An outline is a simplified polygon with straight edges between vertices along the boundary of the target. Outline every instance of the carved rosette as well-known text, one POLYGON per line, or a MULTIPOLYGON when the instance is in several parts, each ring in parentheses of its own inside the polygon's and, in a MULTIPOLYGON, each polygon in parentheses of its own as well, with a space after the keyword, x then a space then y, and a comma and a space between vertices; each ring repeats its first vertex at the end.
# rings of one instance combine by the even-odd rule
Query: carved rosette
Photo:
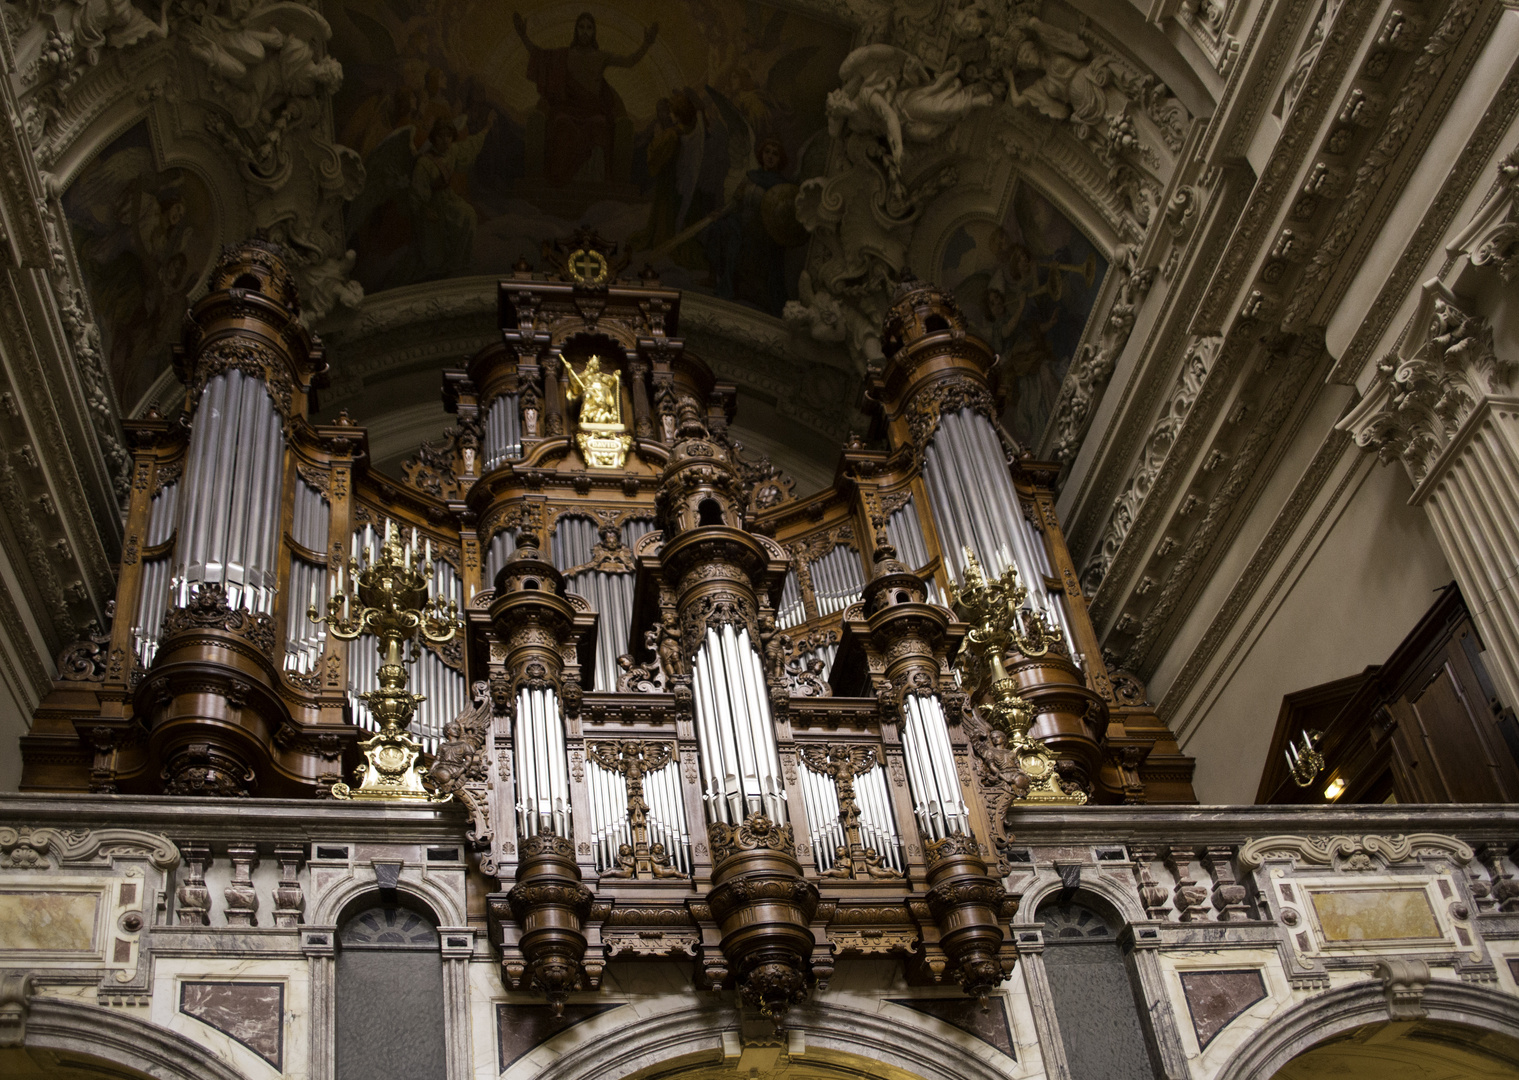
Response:
POLYGON ((571 991, 595 986, 583 963, 587 947, 584 925, 594 897, 583 884, 570 841, 551 834, 538 834, 521 844, 521 857, 516 884, 506 896, 512 917, 521 931, 517 945, 526 966, 518 966, 504 960, 506 980, 513 989, 534 989, 546 998, 558 1014, 571 991))
POLYGON ((990 876, 975 838, 961 834, 954 834, 926 846, 928 898, 929 909, 940 931, 940 946, 948 958, 948 967, 967 994, 984 999, 1010 974, 1016 959, 1016 951, 1003 926, 1013 904, 1004 888, 990 876))
POLYGON ((810 962, 814 942, 809 926, 819 903, 818 889, 804 879, 795 855, 791 827, 778 825, 761 813, 754 813, 737 827, 717 822, 709 827, 709 840, 716 863, 712 876, 713 886, 708 901, 721 933, 721 950, 743 999, 779 1025, 787 1010, 806 996, 811 980, 810 962))

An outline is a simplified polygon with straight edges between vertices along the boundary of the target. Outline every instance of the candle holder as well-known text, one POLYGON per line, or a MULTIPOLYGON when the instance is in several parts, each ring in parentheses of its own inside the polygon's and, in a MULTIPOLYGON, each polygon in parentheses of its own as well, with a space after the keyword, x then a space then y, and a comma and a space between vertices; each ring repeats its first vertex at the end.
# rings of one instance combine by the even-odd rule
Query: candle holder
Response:
POLYGON ((357 537, 347 567, 347 589, 341 562, 325 615, 318 610, 315 584, 307 617, 326 626, 337 639, 352 641, 365 632, 374 633, 382 663, 377 674, 380 688, 362 695, 381 730, 360 744, 368 763, 357 767, 358 788, 340 782, 332 786, 333 798, 424 800, 433 798, 422 783, 426 770, 416 765, 423 744, 407 731, 418 704, 425 699, 407 691, 408 676, 404 667, 403 645, 418 638, 442 644, 464 629, 456 602, 428 596, 428 577, 423 568, 432 566, 430 541, 419 564, 415 529, 408 544, 403 545, 389 524, 377 559, 371 544, 361 564, 357 537))
POLYGON ((1308 729, 1302 731, 1300 741, 1289 743, 1284 752, 1294 783, 1301 788, 1310 787, 1325 768, 1325 759, 1318 749, 1323 737, 1322 731, 1308 729))
POLYGON ((951 589, 951 606, 959 619, 971 625, 961 649, 958 665, 967 687, 985 686, 987 698, 982 707, 992 727, 1006 737, 992 752, 1005 759, 1006 772, 1013 774, 1015 798, 1033 803, 1075 805, 1086 803, 1087 793, 1060 780, 1055 756, 1044 743, 1028 735, 1037 715, 1030 702, 1018 692, 1017 680, 1008 674, 1002 655, 1011 649, 1031 658, 1044 656, 1061 635, 1041 613, 1023 607, 1029 591, 1020 583, 1016 568, 1010 565, 998 579, 988 580, 969 546, 965 548, 966 566, 963 585, 951 589))

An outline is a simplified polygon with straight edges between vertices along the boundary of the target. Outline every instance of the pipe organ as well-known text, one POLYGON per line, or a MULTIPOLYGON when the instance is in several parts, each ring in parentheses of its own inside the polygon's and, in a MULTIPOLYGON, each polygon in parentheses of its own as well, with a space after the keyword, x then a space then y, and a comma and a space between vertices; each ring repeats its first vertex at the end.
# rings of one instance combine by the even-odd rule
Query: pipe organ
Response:
POLYGON ((1047 803, 1191 801, 1190 764, 1130 676, 1106 670, 1054 511, 1054 468, 1019 456, 999 427, 995 360, 945 293, 913 279, 901 283, 883 329, 884 360, 867 373, 873 430, 842 448, 834 485, 803 498, 770 462, 748 458, 728 434, 736 396, 679 337, 680 294, 653 280, 586 278, 584 266, 618 264, 614 247, 582 233, 540 273, 522 270, 498 284, 500 340, 442 378, 454 425, 391 478, 368 466, 366 431, 347 417, 313 419, 326 367, 278 248, 257 241, 226 251, 175 355, 185 399, 172 418, 154 412, 130 425, 135 467, 113 627, 72 650, 22 746, 26 789, 325 798, 361 764, 357 743, 380 729, 364 700, 383 674, 372 638, 341 639, 307 614, 330 596, 341 600, 349 559, 395 530, 414 539, 430 598, 458 604, 466 629, 443 644, 414 639, 402 663, 420 703, 408 734, 421 742, 425 791, 468 814, 504 981, 555 1002, 598 986, 605 964, 653 958, 691 962, 698 988, 732 989, 773 1019, 830 977, 835 957, 864 951, 900 956, 908 978, 986 994, 1013 965, 1009 902, 999 883, 1018 818, 1047 803), (970 555, 1018 601, 994 663, 953 606, 974 583, 970 555))

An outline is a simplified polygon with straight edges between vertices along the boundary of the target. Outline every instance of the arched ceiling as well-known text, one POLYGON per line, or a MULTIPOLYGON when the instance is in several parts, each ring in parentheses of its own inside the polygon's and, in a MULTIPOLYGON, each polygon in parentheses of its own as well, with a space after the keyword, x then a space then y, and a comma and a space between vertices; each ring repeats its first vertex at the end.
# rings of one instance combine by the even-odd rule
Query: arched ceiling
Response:
POLYGON ((53 0, 8 14, 28 135, 72 235, 67 259, 84 284, 100 339, 103 392, 123 415, 175 397, 166 351, 219 246, 257 231, 288 246, 298 266, 307 316, 327 341, 334 383, 322 401, 377 429, 377 461, 394 466, 404 438, 445 426, 437 374, 495 339, 493 281, 518 266, 544 267, 541 247, 586 224, 618 243, 626 275, 647 267, 687 293, 682 324, 688 347, 739 388, 739 425, 808 488, 830 478, 838 444, 861 424, 860 377, 879 353, 878 327, 892 284, 908 268, 955 290, 973 323, 1003 356, 1008 428, 1023 443, 1071 451, 1071 359, 1102 335, 1104 314, 1159 222, 1172 174, 1221 87, 1218 64, 1188 40, 1181 46, 1124 0, 1063 2, 655 0, 497 5, 474 0, 215 0, 207 4, 53 0))

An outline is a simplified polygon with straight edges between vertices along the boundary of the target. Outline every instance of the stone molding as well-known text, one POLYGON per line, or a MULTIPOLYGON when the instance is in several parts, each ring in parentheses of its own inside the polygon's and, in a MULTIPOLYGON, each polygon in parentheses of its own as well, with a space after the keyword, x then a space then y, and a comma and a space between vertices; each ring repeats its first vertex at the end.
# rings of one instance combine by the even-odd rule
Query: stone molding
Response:
MULTIPOLYGON (((9 1022, 0 1028, 0 1045, 20 1046, 36 1060, 41 1052, 56 1051, 68 1060, 93 1059, 104 1065, 133 1070, 163 1080, 247 1080, 246 1075, 185 1036, 136 1018, 119 1009, 104 1009, 72 1000, 22 994, 21 1001, 20 1042, 10 1042, 8 1037, 19 1029, 9 1022)), ((13 1005, 15 998, 5 993, 5 1005, 13 1005)))
MULTIPOLYGON (((1006 1080, 1000 1065, 943 1038, 904 1039, 903 1029, 918 1026, 903 1010, 884 1016, 830 1003, 808 1001, 793 1007, 786 1016, 786 1032, 793 1045, 802 1044, 810 1055, 815 1051, 827 1056, 851 1056, 885 1064, 925 1080, 1006 1080)), ((625 1076, 642 1068, 692 1054, 722 1052, 724 1031, 739 1027, 739 1012, 722 1003, 652 1016, 617 1032, 619 1038, 607 1038, 598 1023, 584 1025, 576 1043, 565 1048, 538 1072, 535 1080, 597 1080, 609 1076, 625 1076)))
MULTIPOLYGON (((1389 997, 1389 976, 1384 975, 1327 991, 1292 1006, 1273 1017, 1234 1051, 1218 1072, 1215 1080, 1267 1080, 1296 1056, 1338 1035, 1369 1024, 1379 1024, 1408 1019, 1389 997)), ((1432 979, 1419 996, 1419 1007, 1430 1020, 1450 1022, 1519 1039, 1519 1015, 1512 996, 1467 983, 1432 979)))

